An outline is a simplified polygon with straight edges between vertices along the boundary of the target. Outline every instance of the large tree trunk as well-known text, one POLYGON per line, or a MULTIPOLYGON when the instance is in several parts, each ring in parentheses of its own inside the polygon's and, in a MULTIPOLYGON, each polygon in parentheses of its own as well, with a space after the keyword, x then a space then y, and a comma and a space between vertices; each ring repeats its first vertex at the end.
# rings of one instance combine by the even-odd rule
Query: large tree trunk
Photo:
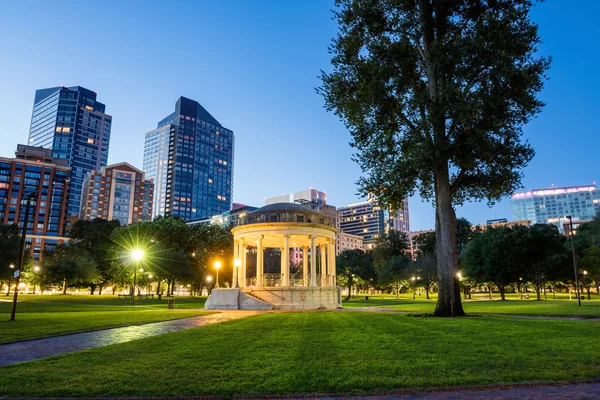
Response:
POLYGON ((429 294, 429 287, 427 286, 425 287, 426 293, 426 299, 430 300, 428 299, 430 299, 429 294))
POLYGON ((448 167, 446 162, 437 172, 435 176, 436 220, 437 255, 438 273, 438 298, 434 315, 441 317, 465 316, 460 296, 460 283, 457 277, 458 269, 458 262, 456 232, 456 217, 451 198, 448 167))
POLYGON ((96 285, 94 284, 92 285, 90 285, 90 295, 94 295, 96 287, 96 285))
POLYGON ((541 301, 541 286, 539 284, 535 284, 536 292, 536 297, 538 301, 541 301))
POLYGON ((157 295, 161 294, 160 293, 161 286, 161 282, 160 278, 157 282, 156 296, 157 295))
POLYGON ((349 282, 348 287, 348 295, 346 299, 346 300, 350 300, 351 298, 352 286, 349 282))
POLYGON ((101 285, 97 288, 99 289, 98 295, 102 295, 103 285, 101 285))
POLYGON ((67 294, 67 278, 64 278, 63 283, 63 290, 62 294, 65 295, 67 294))
POLYGON ((505 297, 505 287, 500 284, 499 283, 498 288, 500 293, 501 299, 502 301, 506 300, 505 297))

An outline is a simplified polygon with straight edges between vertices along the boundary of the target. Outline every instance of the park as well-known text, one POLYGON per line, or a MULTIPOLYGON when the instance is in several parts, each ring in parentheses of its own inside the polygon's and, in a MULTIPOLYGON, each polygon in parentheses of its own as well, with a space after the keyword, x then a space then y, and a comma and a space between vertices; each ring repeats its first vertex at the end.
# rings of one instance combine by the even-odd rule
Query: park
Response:
MULTIPOLYGON (((598 295, 579 306, 564 293, 555 300, 521 300, 510 293, 506 301, 487 299, 487 293, 474 293, 464 304, 468 317, 456 319, 431 318, 435 303, 435 294, 428 300, 422 295, 415 300, 407 293, 398 297, 391 295, 358 295, 345 302, 341 310, 292 312, 270 311, 231 321, 3 367, 0 377, 0 397, 72 397, 208 395, 347 393, 391 392, 402 388, 425 388, 545 382, 594 380, 600 373, 600 350, 597 345, 600 304, 598 295)), ((143 328, 144 323, 207 315, 203 307, 205 297, 175 297, 176 309, 167 310, 167 300, 140 300, 134 307, 113 295, 23 295, 17 322, 7 322, 10 303, 0 302, 0 343, 131 325, 143 328)))

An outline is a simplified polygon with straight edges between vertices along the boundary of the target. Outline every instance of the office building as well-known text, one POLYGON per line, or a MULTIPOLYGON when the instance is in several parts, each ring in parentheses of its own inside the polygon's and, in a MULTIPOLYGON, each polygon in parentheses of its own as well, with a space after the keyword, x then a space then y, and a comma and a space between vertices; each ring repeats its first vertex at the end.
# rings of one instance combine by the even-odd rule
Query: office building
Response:
POLYGON ((155 182, 154 196, 157 200, 157 204, 154 208, 153 215, 175 215, 186 221, 207 219, 231 210, 233 187, 233 169, 235 138, 232 131, 224 127, 198 102, 181 96, 175 104, 175 111, 159 122, 156 129, 146 133, 144 153, 144 170, 147 174, 147 178, 155 182))
POLYGON ((120 163, 103 167, 98 171, 93 170, 86 175, 83 188, 80 215, 81 219, 103 218, 109 220, 118 219, 121 225, 126 225, 135 222, 150 221, 152 217, 153 194, 154 190, 152 180, 146 180, 143 172, 127 163, 120 163))
POLYGON ((337 235, 336 251, 336 255, 339 255, 342 251, 349 250, 364 250, 363 237, 358 235, 354 235, 347 233, 342 232, 338 232, 337 235))
POLYGON ((563 223, 568 220, 564 217, 568 215, 575 221, 592 219, 600 210, 600 191, 594 184, 589 186, 569 187, 542 189, 514 193, 511 198, 512 219, 516 221, 523 220, 529 220, 532 224, 541 223, 555 224, 562 233, 564 229, 563 223))
POLYGON ((52 149, 52 157, 56 160, 61 159, 66 161, 71 170, 70 192, 67 212, 69 216, 75 217, 79 214, 82 187, 85 175, 93 169, 97 170, 107 164, 111 129, 112 117, 105 113, 105 105, 96 100, 97 93, 79 86, 69 87, 60 86, 36 91, 35 96, 28 142, 29 146, 36 146, 52 149))
POLYGON ((392 230, 406 233, 407 237, 410 231, 408 204, 407 199, 404 202, 404 209, 399 211, 391 211, 378 205, 371 201, 366 201, 349 205, 345 207, 338 208, 339 229, 342 232, 362 237, 364 246, 368 250, 373 248, 376 244, 380 236, 392 230))
POLYGON ((17 223, 21 232, 25 219, 26 202, 28 195, 35 192, 37 195, 31 205, 29 217, 27 223, 27 243, 34 259, 41 260, 43 250, 51 250, 57 245, 67 240, 63 236, 66 224, 67 210, 67 202, 69 190, 69 168, 63 159, 53 160, 51 150, 42 148, 23 145, 18 145, 15 158, 6 158, 0 157, 0 222, 4 224, 17 223))

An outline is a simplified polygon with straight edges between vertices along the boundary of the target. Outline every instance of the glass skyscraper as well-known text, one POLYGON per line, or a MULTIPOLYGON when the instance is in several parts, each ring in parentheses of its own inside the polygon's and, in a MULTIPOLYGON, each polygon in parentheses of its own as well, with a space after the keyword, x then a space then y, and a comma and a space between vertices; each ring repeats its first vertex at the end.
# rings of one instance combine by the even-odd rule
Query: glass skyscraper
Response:
POLYGON ((523 192, 514 193, 511 198, 512 215, 513 221, 530 220, 532 225, 537 223, 546 224, 555 224, 562 233, 563 229, 563 223, 568 220, 564 217, 568 215, 575 221, 580 221, 592 219, 600 210, 600 190, 594 185, 588 186, 570 187, 542 189, 523 192))
POLYGON ((110 115, 105 114, 105 105, 96 100, 97 93, 79 86, 67 87, 60 86, 52 88, 36 90, 28 142, 29 146, 36 146, 52 149, 53 158, 66 160, 68 165, 71 169, 71 181, 67 212, 68 216, 78 216, 84 179, 87 173, 94 169, 98 170, 107 164, 112 119, 110 115))
POLYGON ((181 96, 176 103, 174 112, 159 122, 156 129, 145 134, 144 169, 147 179, 154 180, 154 199, 153 216, 162 215, 175 215, 187 221, 208 218, 230 210, 232 202, 234 149, 235 141, 233 132, 223 126, 198 102, 181 96))

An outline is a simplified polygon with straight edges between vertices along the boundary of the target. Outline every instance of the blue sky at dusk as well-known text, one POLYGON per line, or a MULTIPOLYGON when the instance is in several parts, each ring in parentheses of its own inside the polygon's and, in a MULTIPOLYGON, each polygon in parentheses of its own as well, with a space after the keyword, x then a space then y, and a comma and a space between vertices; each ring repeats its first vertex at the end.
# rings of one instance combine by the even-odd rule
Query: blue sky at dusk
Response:
MULTIPOLYGON (((106 110, 113 118, 109 163, 126 161, 142 168, 144 133, 155 128, 158 121, 171 112, 178 97, 185 96, 198 101, 236 135, 234 201, 259 206, 268 197, 312 187, 326 191, 329 204, 341 206, 358 200, 356 184, 361 169, 351 160, 350 135, 334 115, 324 110, 322 98, 315 93, 320 69, 330 70, 328 46, 337 29, 331 15, 332 1, 318 0, 280 1, 104 1, 100 2, 46 1, 3 2, 0 6, 0 123, 0 156, 13 157, 17 143, 26 143, 35 89, 79 85, 98 92, 98 100, 108 105, 106 110)), ((527 189, 588 184, 600 179, 598 157, 600 146, 597 117, 600 113, 600 90, 597 16, 600 12, 600 1, 580 0, 576 7, 569 7, 569 1, 550 0, 535 7, 532 17, 539 25, 544 42, 539 51, 554 58, 548 81, 541 97, 547 104, 542 114, 524 129, 537 154, 525 171, 524 185, 527 189)), ((510 202, 506 199, 492 208, 483 203, 470 203, 458 209, 458 214, 478 224, 492 218, 511 217, 510 202)), ((410 201, 411 229, 416 230, 433 228, 433 207, 414 196, 410 201)))

